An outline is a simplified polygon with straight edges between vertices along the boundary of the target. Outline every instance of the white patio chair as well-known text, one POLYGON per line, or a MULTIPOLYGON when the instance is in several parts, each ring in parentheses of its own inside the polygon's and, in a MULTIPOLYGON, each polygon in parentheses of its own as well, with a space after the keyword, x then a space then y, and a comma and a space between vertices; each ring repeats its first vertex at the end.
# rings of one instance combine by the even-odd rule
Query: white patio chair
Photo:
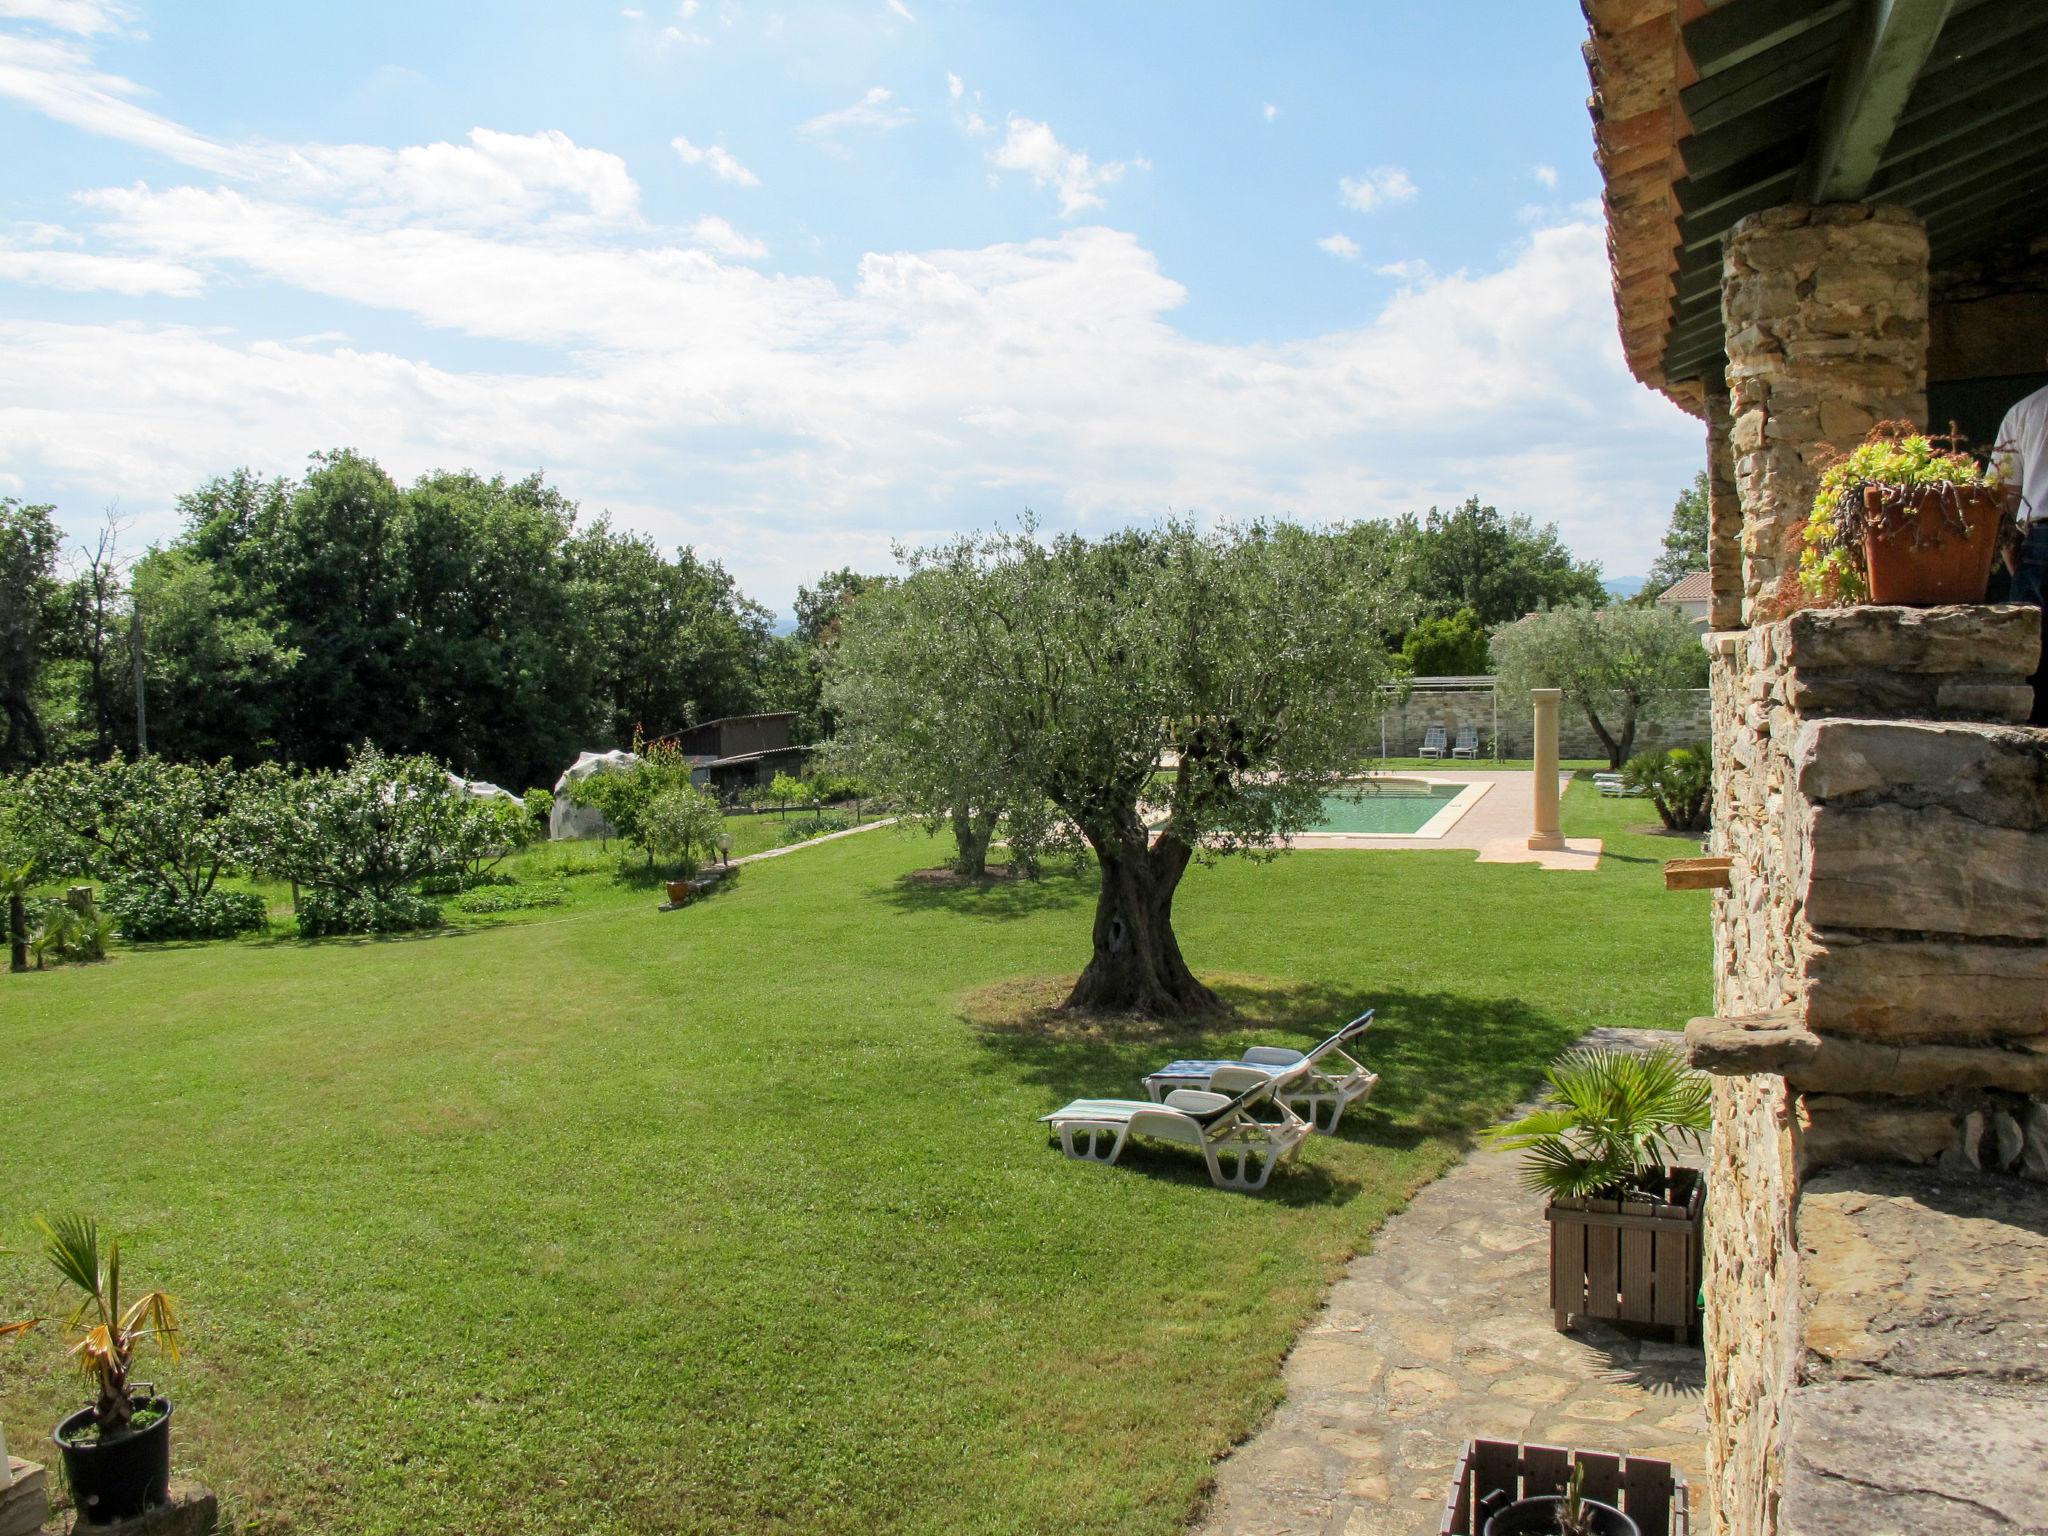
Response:
POLYGON ((1143 1135, 1194 1147, 1202 1153, 1213 1183, 1219 1188, 1251 1193, 1264 1188, 1275 1166, 1297 1151, 1311 1131, 1310 1125, 1274 1097, 1275 1078, 1241 1066, 1238 1073, 1220 1072, 1214 1078, 1228 1091, 1174 1090, 1161 1104, 1145 1100, 1077 1100, 1040 1119, 1055 1128, 1067 1157, 1114 1165, 1131 1135, 1143 1135), (1250 1111, 1262 1106, 1272 1111, 1276 1119, 1257 1119, 1250 1111))
POLYGON ((1446 750, 1446 729, 1441 726, 1431 726, 1426 730, 1423 743, 1419 750, 1419 757, 1442 759, 1446 750))
POLYGON ((1173 1061, 1142 1080, 1150 1098, 1157 1101, 1176 1089, 1213 1089, 1217 1072, 1247 1068, 1270 1075, 1276 1085, 1276 1100, 1306 1119, 1317 1133, 1335 1134, 1346 1108, 1369 1097, 1379 1077, 1345 1052, 1342 1047, 1363 1035, 1373 1024, 1374 1011, 1369 1009, 1306 1052, 1286 1048, 1259 1046, 1248 1048, 1240 1059, 1194 1059, 1173 1061))
POLYGON ((1476 726, 1469 724, 1459 726, 1456 741, 1451 754, 1454 758, 1469 758, 1476 759, 1479 753, 1479 740, 1476 726))

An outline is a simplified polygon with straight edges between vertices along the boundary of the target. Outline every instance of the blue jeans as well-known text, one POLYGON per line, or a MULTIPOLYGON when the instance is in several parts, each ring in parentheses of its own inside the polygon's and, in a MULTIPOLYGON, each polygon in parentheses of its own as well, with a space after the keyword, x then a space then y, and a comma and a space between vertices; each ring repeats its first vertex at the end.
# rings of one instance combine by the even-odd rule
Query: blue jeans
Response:
MULTIPOLYGON (((2024 534, 2013 579, 2011 602, 2030 604, 2038 608, 2048 608, 2048 517, 2034 521, 2024 534)), ((2034 725, 2048 725, 2048 635, 2044 635, 2042 659, 2033 675, 2034 703, 2031 719, 2034 725)))

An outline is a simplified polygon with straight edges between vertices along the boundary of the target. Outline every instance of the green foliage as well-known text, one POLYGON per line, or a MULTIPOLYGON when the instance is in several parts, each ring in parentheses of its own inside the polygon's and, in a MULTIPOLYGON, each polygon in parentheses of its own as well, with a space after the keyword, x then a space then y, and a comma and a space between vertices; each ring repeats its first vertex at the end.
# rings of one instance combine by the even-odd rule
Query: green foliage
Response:
POLYGON ((1320 816, 1322 793, 1362 757, 1390 663, 1378 646, 1360 642, 1406 619, 1388 572, 1341 538, 1289 524, 1254 524, 1207 533, 1181 521, 1091 542, 1069 534, 1041 544, 1031 527, 907 554, 910 573, 892 588, 866 596, 845 618, 827 697, 844 721, 834 752, 930 826, 951 823, 962 847, 984 848, 1001 812, 1023 809, 1012 835, 1027 832, 1034 808, 1049 800, 1105 870, 1096 960, 1077 988, 1075 1002, 1168 1013, 1208 1007, 1209 997, 1182 961, 1171 931, 1171 894, 1191 859, 1267 849, 1320 816), (1143 802, 1154 793, 1162 800, 1155 834, 1143 802), (1166 759, 1179 763, 1160 789, 1153 772, 1166 759))
POLYGON ((1689 832, 1704 831, 1709 822, 1712 785, 1711 752, 1706 747, 1647 752, 1630 759, 1623 771, 1624 787, 1641 789, 1652 799, 1667 830, 1689 832))
POLYGON ((840 831, 848 830, 852 825, 850 818, 831 812, 820 812, 798 821, 787 823, 779 829, 775 842, 775 846, 789 846, 840 831))
POLYGON ((464 912, 474 914, 491 914, 559 906, 568 899, 568 888, 560 879, 544 885, 517 885, 506 887, 491 886, 465 891, 455 898, 455 907, 464 912))
MULTIPOLYGON (((503 811, 466 793, 431 757, 390 757, 372 747, 358 748, 343 769, 293 774, 268 772, 252 813, 264 870, 300 884, 299 923, 302 933, 393 931, 437 920, 435 904, 412 889, 425 879, 462 873, 497 846, 505 831, 503 811)), ((518 806, 495 802, 505 810, 520 811, 518 806)))
POLYGON ((263 897, 245 890, 215 889, 191 898, 165 886, 132 879, 114 879, 106 885, 102 907, 119 932, 132 942, 224 938, 265 928, 269 917, 263 897))
MULTIPOLYGON (((278 752, 280 723, 275 705, 302 653, 256 616, 242 610, 215 567, 182 548, 153 550, 134 567, 133 596, 142 613, 151 750, 169 758, 198 759, 229 757, 246 764, 278 752)), ((133 739, 133 691, 117 687, 110 690, 110 711, 122 736, 133 739)))
POLYGON ((725 823, 715 799, 705 792, 685 785, 661 789, 647 804, 640 818, 639 838, 655 861, 693 874, 703 859, 715 853, 725 823))
POLYGON ((12 497, 0 497, 0 714, 4 714, 4 734, 0 734, 0 772, 37 762, 48 756, 48 743, 37 705, 45 659, 63 619, 56 564, 62 542, 50 504, 24 504, 12 497))
MULTIPOLYGON (((129 1382, 135 1348, 145 1342, 153 1343, 172 1364, 180 1358, 179 1326, 172 1297, 161 1291, 147 1292, 123 1305, 121 1249, 117 1239, 102 1246, 96 1220, 83 1213, 36 1219, 45 1239, 44 1257, 64 1282, 82 1294, 65 1327, 71 1342, 67 1354, 96 1393, 91 1426, 104 1438, 128 1429, 134 1410, 129 1382)), ((0 1337, 19 1335, 39 1326, 43 1319, 31 1318, 0 1325, 0 1337)))
POLYGON ((1930 487, 1968 487, 1983 483, 1983 471, 1971 456, 1905 422, 1883 422, 1874 427, 1865 442, 1825 467, 1802 535, 1798 579, 1805 596, 1821 601, 1854 603, 1867 598, 1862 552, 1870 515, 1865 503, 1866 488, 1880 492, 1881 518, 1915 516, 1915 507, 1902 493, 1930 487))
POLYGON ((29 948, 39 970, 51 961, 76 963, 101 961, 107 958, 115 927, 112 919, 93 910, 80 911, 61 900, 50 900, 43 905, 29 942, 29 948))
POLYGON ((1648 574, 1641 598, 1648 604, 1686 574, 1708 569, 1708 549, 1710 522, 1708 476, 1702 471, 1697 473, 1693 482, 1676 500, 1663 540, 1662 551, 1648 574))
POLYGON ((307 938, 347 934, 377 934, 410 932, 439 926, 443 920, 439 902, 413 889, 394 889, 381 892, 314 886, 301 891, 296 917, 299 934, 307 938))
POLYGON ((778 771, 767 788, 767 799, 778 806, 799 805, 810 803, 813 794, 811 785, 799 777, 778 771))
POLYGON ((53 872, 82 874, 107 883, 110 908, 130 937, 170 937, 182 931, 210 933, 236 905, 211 901, 219 876, 249 858, 256 841, 255 810, 262 797, 261 780, 225 761, 209 764, 176 763, 157 756, 129 760, 117 754, 103 763, 69 762, 46 765, 30 773, 20 786, 20 805, 53 872), (155 931, 145 935, 126 926, 131 913, 155 931))
POLYGON ((1489 664, 1488 634, 1476 611, 1465 606, 1447 617, 1424 618, 1404 638, 1400 652, 1411 676, 1471 676, 1485 673, 1489 664))
MULTIPOLYGON (((1413 613, 1422 617, 1447 617, 1467 607, 1489 628, 1542 607, 1571 603, 1602 604, 1607 600, 1597 563, 1574 560, 1553 525, 1538 525, 1524 515, 1505 516, 1473 497, 1446 512, 1433 507, 1423 517, 1407 514, 1390 522, 1363 522, 1352 525, 1341 537, 1369 567, 1383 568, 1411 599, 1413 613)), ((1395 640, 1407 626, 1404 618, 1397 629, 1382 632, 1395 640)))
POLYGON ((1524 1183, 1555 1198, 1581 1198, 1610 1192, 1644 1170, 1670 1162, 1680 1143, 1698 1146, 1711 1124, 1709 1079, 1687 1068, 1674 1050, 1639 1052, 1587 1047, 1568 1052, 1547 1069, 1546 1076, 1559 1103, 1482 1134, 1501 1146, 1525 1152, 1524 1183))
POLYGON ((1664 705, 1676 691, 1706 686, 1707 660, 1697 634, 1685 617, 1668 608, 1570 606, 1531 614, 1493 633, 1491 654, 1502 701, 1520 708, 1530 689, 1549 686, 1563 690, 1566 703, 1582 712, 1607 751, 1611 767, 1619 769, 1632 754, 1636 725, 1664 705))
POLYGON ((649 808, 660 796, 692 790, 692 769, 686 757, 673 743, 634 741, 635 763, 626 768, 594 773, 571 783, 568 793, 572 803, 597 810, 619 836, 646 849, 650 865, 655 857, 646 820, 649 808))
POLYGON ((546 838, 549 829, 554 805, 554 795, 546 789, 534 788, 526 790, 521 799, 526 814, 533 825, 535 839, 546 838))

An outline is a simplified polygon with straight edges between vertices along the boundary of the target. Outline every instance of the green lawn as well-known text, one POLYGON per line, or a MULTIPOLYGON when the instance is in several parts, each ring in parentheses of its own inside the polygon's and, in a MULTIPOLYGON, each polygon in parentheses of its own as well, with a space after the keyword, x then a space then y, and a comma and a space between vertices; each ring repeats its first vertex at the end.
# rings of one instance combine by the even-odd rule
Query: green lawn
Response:
MULTIPOLYGON (((1567 830, 1611 839, 1593 876, 1474 864, 1469 852, 1310 853, 1192 871, 1177 907, 1186 953, 1265 1024, 1135 1037, 1020 1025, 1000 984, 1073 972, 1084 957, 1092 881, 1073 877, 972 891, 904 884, 939 855, 924 835, 877 831, 750 867, 703 905, 663 915, 654 892, 598 872, 564 877, 573 901, 407 940, 165 947, 0 983, 0 1160, 9 1190, 0 1243, 27 1244, 29 1212, 84 1206, 126 1235, 128 1283, 173 1288, 190 1318, 187 1362, 152 1373, 177 1397, 178 1462, 218 1487, 245 1529, 269 1532, 1173 1532, 1201 1499, 1213 1462, 1277 1400, 1279 1362, 1340 1263, 1580 1031, 1599 1024, 1676 1026, 1708 1002, 1707 895, 1662 892, 1657 865, 1688 846, 1622 831, 1648 819, 1642 802, 1601 801, 1583 784, 1566 798, 1567 830), (1212 1191, 1193 1156, 1161 1148, 1114 1171, 1064 1161, 1032 1118, 1074 1095, 1123 1092, 1167 1056, 1313 1038, 1366 1005, 1381 1011, 1363 1054, 1384 1076, 1370 1107, 1255 1198, 1212 1191)), ((0 1402, 12 1446, 32 1452, 78 1395, 51 1337, 0 1347, 0 1402)), ((50 1293, 33 1257, 0 1255, 0 1306, 40 1305, 50 1293)))

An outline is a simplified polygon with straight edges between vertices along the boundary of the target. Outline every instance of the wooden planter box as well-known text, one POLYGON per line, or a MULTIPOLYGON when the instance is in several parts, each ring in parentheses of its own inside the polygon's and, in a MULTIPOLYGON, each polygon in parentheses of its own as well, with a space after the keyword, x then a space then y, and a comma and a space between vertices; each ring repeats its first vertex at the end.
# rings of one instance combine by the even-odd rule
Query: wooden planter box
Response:
POLYGON ((1704 1180, 1696 1169, 1675 1168, 1655 1170, 1656 1191, 1616 1200, 1553 1200, 1545 1212, 1551 1227, 1550 1294, 1556 1328, 1564 1332, 1573 1316, 1669 1327, 1676 1342, 1685 1342, 1696 1326, 1700 1290, 1704 1180))
POLYGON ((1671 1463, 1650 1458, 1474 1438, 1466 1447, 1445 1505, 1439 1536, 1480 1536, 1475 1517, 1480 1500, 1498 1489, 1518 1498, 1565 1494, 1573 1465, 1585 1467, 1583 1494, 1614 1506, 1635 1521, 1644 1536, 1690 1536, 1688 1484, 1682 1472, 1671 1463))

